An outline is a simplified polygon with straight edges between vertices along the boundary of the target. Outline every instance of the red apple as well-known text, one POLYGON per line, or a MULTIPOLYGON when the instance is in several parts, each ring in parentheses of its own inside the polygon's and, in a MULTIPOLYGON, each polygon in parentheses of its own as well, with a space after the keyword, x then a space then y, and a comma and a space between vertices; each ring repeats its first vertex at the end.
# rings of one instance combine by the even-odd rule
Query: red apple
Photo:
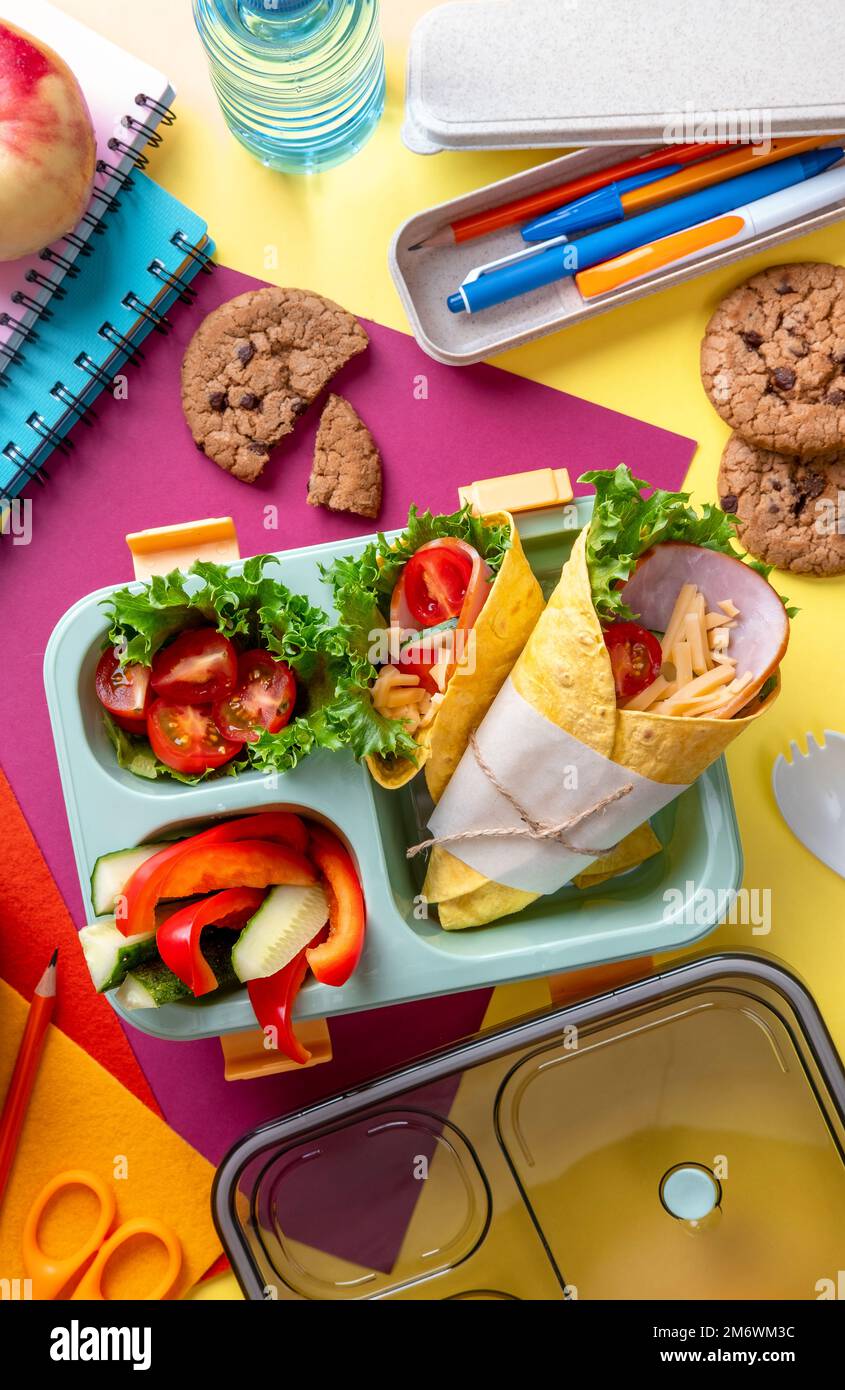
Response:
POLYGON ((95 170, 96 144, 90 115, 78 82, 64 61, 49 46, 0 18, 0 261, 13 260, 46 246, 74 228, 89 203, 95 170))

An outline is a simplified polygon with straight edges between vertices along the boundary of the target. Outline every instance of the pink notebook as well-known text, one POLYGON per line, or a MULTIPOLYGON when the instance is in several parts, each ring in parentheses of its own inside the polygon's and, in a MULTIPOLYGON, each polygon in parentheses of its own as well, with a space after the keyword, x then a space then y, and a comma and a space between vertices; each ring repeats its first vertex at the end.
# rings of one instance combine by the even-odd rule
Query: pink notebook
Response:
POLYGON ((0 263, 0 374, 11 360, 3 348, 14 350, 26 339, 25 330, 32 325, 80 254, 96 254, 96 229, 132 168, 146 165, 145 145, 160 143, 159 125, 173 123, 170 108, 175 92, 165 76, 43 0, 0 0, 0 24, 4 19, 45 41, 61 56, 75 74, 88 104, 96 135, 98 166, 94 193, 86 216, 71 234, 45 250, 18 261, 0 263))

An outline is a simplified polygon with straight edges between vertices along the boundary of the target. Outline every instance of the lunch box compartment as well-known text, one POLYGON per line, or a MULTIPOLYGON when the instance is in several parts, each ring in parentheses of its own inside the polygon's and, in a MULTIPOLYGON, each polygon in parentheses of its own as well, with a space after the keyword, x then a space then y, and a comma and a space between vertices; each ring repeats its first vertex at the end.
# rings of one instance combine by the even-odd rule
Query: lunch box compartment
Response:
POLYGON ((845 1074, 814 1003, 798 981, 763 955, 703 957, 595 999, 545 1012, 447 1048, 376 1081, 255 1130, 236 1145, 219 1168, 211 1201, 215 1223, 241 1288, 250 1299, 662 1299, 818 1299, 838 1275, 845 1204, 845 1074))
MULTIPOLYGON (((169 781, 150 783, 118 768, 100 718, 92 679, 107 627, 101 602, 112 591, 105 589, 80 601, 59 621, 45 655, 45 685, 82 894, 85 921, 91 921, 90 876, 97 857, 227 817, 286 807, 329 823, 348 844, 361 872, 368 911, 367 941, 359 968, 342 990, 307 981, 297 1000, 296 1017, 310 1020, 518 980, 686 946, 713 929, 742 878, 741 848, 725 765, 721 761, 652 822, 665 849, 641 867, 584 893, 571 887, 487 928, 444 933, 420 899, 425 860, 407 858, 406 849, 424 839, 429 802, 422 774, 400 792, 386 793, 350 755, 318 751, 288 774, 265 776, 258 772, 212 778, 193 787, 169 781)), ((122 1014, 134 1027, 163 1039, 188 1040, 247 1030, 256 1023, 245 989, 228 994, 122 1014)), ((519 517, 519 530, 527 556, 548 597, 575 538, 591 514, 592 499, 581 499, 569 506, 519 517)), ((337 556, 358 553, 368 541, 364 538, 279 554, 277 571, 285 584, 330 609, 330 594, 318 571, 337 556)), ((507 1281, 489 1284, 508 1293, 507 1281)))
POLYGON ((255 1215, 268 1262, 280 1273, 285 1286, 304 1298, 324 1300, 382 1296, 457 1267, 483 1242, 490 1218, 489 1192, 476 1156, 460 1131, 440 1116, 420 1108, 401 1107, 377 1112, 349 1127, 333 1130, 306 1145, 294 1146, 273 1158, 257 1177, 255 1215), (437 1189, 432 1221, 403 1244, 398 1260, 392 1247, 390 1227, 409 1218, 422 1183, 437 1189), (379 1222, 372 1221, 374 1191, 383 1210, 379 1222))

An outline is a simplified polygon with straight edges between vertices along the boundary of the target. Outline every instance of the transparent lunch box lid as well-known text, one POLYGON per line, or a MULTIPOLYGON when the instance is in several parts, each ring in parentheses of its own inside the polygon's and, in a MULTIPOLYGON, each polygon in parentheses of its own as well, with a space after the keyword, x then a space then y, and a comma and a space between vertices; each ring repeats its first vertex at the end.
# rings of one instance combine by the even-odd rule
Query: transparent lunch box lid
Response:
POLYGON ((785 1299, 812 1300, 841 1267, 845 1232, 845 1080, 843 1069, 811 997, 795 978, 764 956, 725 955, 699 959, 598 998, 528 1018, 419 1060, 403 1070, 247 1135, 225 1159, 217 1175, 212 1206, 218 1231, 246 1296, 255 1299, 785 1299))

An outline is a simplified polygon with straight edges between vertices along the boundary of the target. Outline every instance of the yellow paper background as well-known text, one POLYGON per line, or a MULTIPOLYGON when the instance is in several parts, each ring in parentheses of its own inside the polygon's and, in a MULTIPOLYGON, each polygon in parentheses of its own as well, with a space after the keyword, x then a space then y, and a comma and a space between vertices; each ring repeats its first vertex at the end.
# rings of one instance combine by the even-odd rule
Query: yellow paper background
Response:
MULTIPOLYGON (((407 332, 407 323, 387 268, 388 246, 398 225, 416 211, 552 157, 553 152, 448 154, 426 159, 409 153, 400 142, 407 39, 416 16, 434 6, 424 0, 382 0, 383 23, 388 46, 388 111, 373 140, 355 160, 314 180, 286 177, 262 169, 228 136, 214 97, 187 0, 148 0, 142 5, 115 5, 109 0, 58 0, 60 6, 168 72, 178 89, 178 122, 151 163, 151 175, 208 219, 223 263, 279 283, 306 286, 335 298, 354 311, 407 332), (272 242, 278 247, 278 268, 267 266, 264 249, 272 242)), ((841 638, 845 578, 825 581, 775 575, 775 583, 801 609, 783 671, 783 695, 768 717, 730 749, 728 760, 746 856, 746 886, 772 890, 772 930, 769 936, 753 936, 750 926, 725 926, 708 939, 713 949, 765 947, 806 980, 841 1051, 845 1051, 845 993, 840 929, 843 883, 796 842, 779 817, 771 791, 771 769, 776 756, 807 730, 845 729, 845 652, 841 638)), ((729 433, 705 399, 698 372, 699 344, 706 322, 722 296, 744 277, 781 260, 845 260, 845 227, 839 225, 536 343, 497 359, 501 367, 696 438, 701 444, 688 481, 698 501, 713 500, 719 459, 729 433)), ((578 459, 554 459, 578 474, 578 459)))

